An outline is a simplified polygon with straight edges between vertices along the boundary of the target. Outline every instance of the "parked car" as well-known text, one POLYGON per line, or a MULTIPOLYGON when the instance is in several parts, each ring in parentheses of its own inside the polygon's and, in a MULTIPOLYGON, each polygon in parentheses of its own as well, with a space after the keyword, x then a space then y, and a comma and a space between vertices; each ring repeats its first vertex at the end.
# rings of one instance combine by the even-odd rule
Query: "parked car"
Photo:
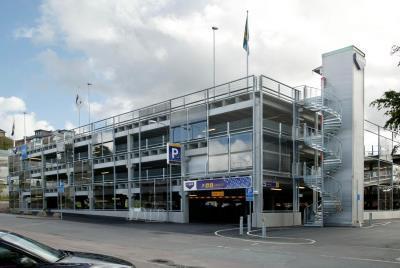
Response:
POLYGON ((93 268, 132 268, 136 267, 131 263, 124 260, 109 256, 91 253, 79 252, 54 249, 31 239, 15 233, 0 230, 0 267, 12 268, 17 267, 29 268, 44 267, 52 267, 84 268, 88 267, 93 268))

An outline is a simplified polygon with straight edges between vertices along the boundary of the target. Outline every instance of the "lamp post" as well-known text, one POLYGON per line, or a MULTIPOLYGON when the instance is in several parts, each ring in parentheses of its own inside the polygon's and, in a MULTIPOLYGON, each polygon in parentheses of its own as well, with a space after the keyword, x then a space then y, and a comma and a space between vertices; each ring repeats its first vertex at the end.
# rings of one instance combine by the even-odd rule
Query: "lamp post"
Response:
POLYGON ((91 123, 91 116, 90 101, 90 86, 92 86, 92 84, 88 82, 87 85, 87 96, 88 108, 88 112, 89 128, 91 129, 90 125, 91 123))
MULTIPOLYGON (((169 166, 169 181, 167 184, 167 190, 168 188, 167 195, 167 221, 169 221, 170 217, 170 212, 172 209, 172 174, 171 176, 172 167, 170 163, 169 166), (169 188, 168 186, 169 184, 169 188)), ((169 126, 161 122, 154 120, 149 120, 148 122, 151 124, 157 124, 157 123, 164 126, 168 128, 169 131, 169 126)), ((164 139, 163 141, 163 145, 165 143, 164 139)), ((155 191, 154 189, 154 193, 155 195, 155 191)), ((168 155, 168 152, 167 153, 168 155)))
POLYGON ((216 74, 215 69, 215 31, 218 30, 218 27, 214 26, 212 26, 213 34, 213 82, 214 92, 215 90, 216 81, 215 76, 216 78, 215 72, 216 74))
POLYGON ((23 114, 24 118, 23 116, 24 122, 24 144, 26 144, 26 111, 24 111, 23 114))

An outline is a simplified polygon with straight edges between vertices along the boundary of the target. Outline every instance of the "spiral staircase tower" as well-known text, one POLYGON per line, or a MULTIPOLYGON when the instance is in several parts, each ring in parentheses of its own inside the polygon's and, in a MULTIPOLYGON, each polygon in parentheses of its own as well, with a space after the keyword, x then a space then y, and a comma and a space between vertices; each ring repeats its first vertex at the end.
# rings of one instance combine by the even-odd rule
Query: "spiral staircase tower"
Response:
MULTIPOLYGON (((316 167, 307 167, 305 163, 303 164, 301 177, 302 177, 306 186, 318 193, 319 197, 317 201, 305 208, 304 215, 304 224, 310 226, 323 226, 327 218, 330 215, 338 213, 342 210, 341 199, 341 184, 336 180, 334 176, 337 170, 341 167, 342 161, 342 149, 340 140, 335 136, 340 129, 342 122, 341 109, 340 102, 331 94, 329 88, 320 90, 320 94, 309 98, 306 93, 304 97, 300 102, 302 107, 317 113, 321 114, 321 129, 318 130, 304 125, 301 130, 302 134, 298 138, 303 141, 305 145, 321 153, 320 165, 316 167)), ((303 92, 308 92, 306 86, 303 92)))

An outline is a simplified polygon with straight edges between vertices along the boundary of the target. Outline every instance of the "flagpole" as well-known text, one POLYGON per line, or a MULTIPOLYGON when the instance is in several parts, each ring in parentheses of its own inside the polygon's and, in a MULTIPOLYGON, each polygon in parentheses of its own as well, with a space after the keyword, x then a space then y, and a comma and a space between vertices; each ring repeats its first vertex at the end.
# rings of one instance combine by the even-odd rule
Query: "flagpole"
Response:
POLYGON ((78 127, 79 129, 81 124, 80 121, 80 107, 78 104, 78 127))
POLYGON ((90 112, 91 114, 90 107, 90 87, 92 84, 88 82, 87 84, 87 88, 88 102, 88 111, 89 123, 89 127, 90 129, 91 120, 91 116, 90 112))
POLYGON ((79 94, 79 89, 77 89, 76 98, 76 100, 75 100, 78 111, 78 130, 79 130, 81 125, 80 116, 80 111, 81 107, 80 102, 81 102, 79 94))
POLYGON ((14 149, 16 145, 15 138, 15 118, 13 115, 13 122, 12 131, 11 135, 13 140, 13 147, 14 149))
POLYGON ((248 78, 249 74, 249 53, 247 53, 247 57, 245 58, 247 58, 246 67, 246 76, 247 78, 246 77, 247 83, 247 89, 249 86, 248 78))
POLYGON ((213 33, 213 82, 214 92, 215 94, 216 78, 215 57, 215 31, 218 30, 218 27, 214 26, 212 27, 213 33))
POLYGON ((26 113, 24 110, 24 144, 26 144, 26 122, 25 117, 26 113))
POLYGON ((248 37, 249 37, 248 18, 248 9, 246 12, 246 33, 247 43, 246 60, 246 75, 247 89, 248 91, 249 85, 248 77, 249 75, 249 49, 248 45, 249 47, 248 40, 249 42, 248 37))

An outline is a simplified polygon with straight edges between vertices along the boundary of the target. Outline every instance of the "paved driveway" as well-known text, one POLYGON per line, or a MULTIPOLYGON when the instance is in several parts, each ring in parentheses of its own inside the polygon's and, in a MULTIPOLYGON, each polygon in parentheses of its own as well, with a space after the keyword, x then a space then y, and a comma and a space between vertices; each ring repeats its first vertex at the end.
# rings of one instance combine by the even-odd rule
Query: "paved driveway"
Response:
POLYGON ((400 267, 400 221, 392 220, 377 223, 369 228, 293 228, 268 230, 268 239, 261 239, 259 231, 252 232, 250 236, 240 237, 234 226, 191 224, 137 223, 129 223, 124 221, 92 220, 75 219, 62 221, 53 219, 46 219, 5 214, 0 214, 0 229, 5 229, 23 234, 55 247, 72 250, 88 251, 113 255, 132 261, 139 267, 308 267, 347 267, 400 267))

